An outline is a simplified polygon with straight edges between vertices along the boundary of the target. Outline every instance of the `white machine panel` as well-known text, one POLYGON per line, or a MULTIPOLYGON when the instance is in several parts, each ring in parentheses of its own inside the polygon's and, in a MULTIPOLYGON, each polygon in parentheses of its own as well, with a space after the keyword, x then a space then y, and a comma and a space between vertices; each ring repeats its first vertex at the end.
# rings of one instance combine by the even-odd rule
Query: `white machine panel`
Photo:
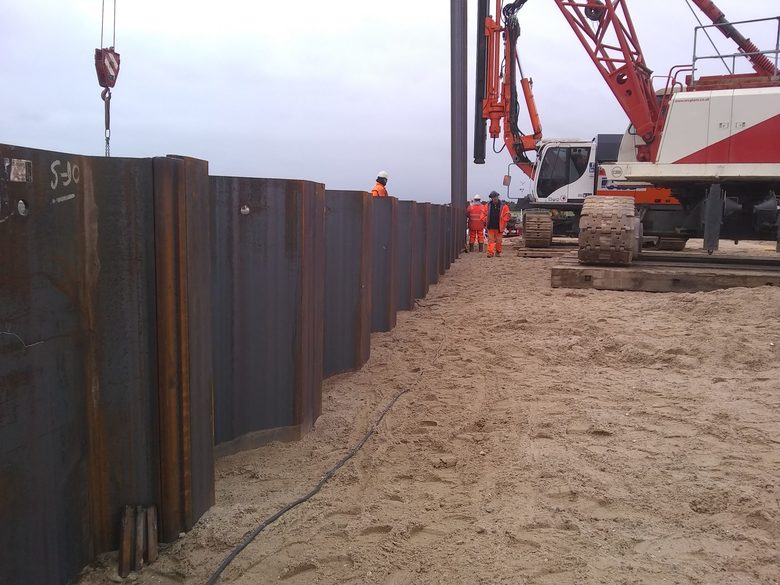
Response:
POLYGON ((663 134, 658 156, 658 163, 672 163, 708 146, 711 100, 710 92, 689 92, 675 95, 672 99, 663 134))

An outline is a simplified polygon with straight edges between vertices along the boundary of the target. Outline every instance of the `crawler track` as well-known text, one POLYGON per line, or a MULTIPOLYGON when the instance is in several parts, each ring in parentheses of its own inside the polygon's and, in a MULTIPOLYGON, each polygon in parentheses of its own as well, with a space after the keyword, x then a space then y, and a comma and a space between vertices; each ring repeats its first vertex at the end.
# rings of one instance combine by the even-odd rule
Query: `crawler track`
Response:
POLYGON ((552 242, 553 230, 553 222, 549 211, 541 209, 530 209, 525 212, 523 222, 523 232, 525 244, 527 248, 549 248, 552 242))
POLYGON ((579 227, 579 247, 578 258, 581 263, 590 264, 627 265, 638 255, 641 238, 641 223, 635 213, 634 199, 630 197, 604 196, 594 196, 586 199, 582 209, 579 227))

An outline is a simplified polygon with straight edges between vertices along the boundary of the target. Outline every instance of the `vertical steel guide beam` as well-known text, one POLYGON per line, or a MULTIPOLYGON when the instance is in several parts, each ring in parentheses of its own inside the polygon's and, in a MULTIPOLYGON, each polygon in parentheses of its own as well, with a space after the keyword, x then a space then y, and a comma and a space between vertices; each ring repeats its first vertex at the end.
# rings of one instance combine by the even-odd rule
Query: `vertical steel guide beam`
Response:
MULTIPOLYGON (((467 0, 451 0, 451 205, 452 209, 464 209, 466 204, 467 178, 467 134, 466 125, 468 113, 467 106, 467 24, 468 4, 467 0)), ((459 230, 452 230, 452 238, 458 238, 458 242, 453 242, 453 246, 459 246, 462 235, 459 230)), ((477 23, 478 29, 481 23, 477 23)))

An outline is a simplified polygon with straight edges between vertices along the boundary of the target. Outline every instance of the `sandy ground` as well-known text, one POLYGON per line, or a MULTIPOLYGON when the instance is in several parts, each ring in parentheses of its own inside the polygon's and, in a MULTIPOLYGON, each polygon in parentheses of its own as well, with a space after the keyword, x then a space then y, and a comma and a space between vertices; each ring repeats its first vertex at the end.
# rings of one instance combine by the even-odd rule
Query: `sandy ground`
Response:
MULTIPOLYGON (((399 391, 408 388, 361 451, 315 496, 263 532, 224 573, 222 583, 243 584, 366 583, 388 585, 427 584, 776 584, 780 576, 780 288, 739 289, 693 294, 666 294, 550 289, 549 260, 517 258, 509 249, 501 259, 464 254, 413 312, 401 313, 395 331, 373 336, 371 360, 362 371, 329 379, 324 385, 323 414, 311 435, 296 443, 270 445, 218 461, 217 503, 190 533, 166 549, 158 561, 131 578, 142 584, 202 583, 246 532, 282 506, 309 491, 325 471, 362 437, 384 405, 399 391)), ((84 574, 82 585, 108 582, 116 569, 110 554, 84 574)))

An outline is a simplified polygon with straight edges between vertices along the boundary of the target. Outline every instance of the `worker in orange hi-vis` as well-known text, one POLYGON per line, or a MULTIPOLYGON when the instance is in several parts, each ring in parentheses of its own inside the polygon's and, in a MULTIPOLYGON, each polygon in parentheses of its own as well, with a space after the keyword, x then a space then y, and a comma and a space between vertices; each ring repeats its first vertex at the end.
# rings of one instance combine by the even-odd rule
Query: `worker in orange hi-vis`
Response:
POLYGON ((484 240, 484 230, 485 226, 484 217, 484 207, 482 203, 480 195, 475 195, 471 204, 466 209, 466 215, 468 219, 468 231, 469 251, 473 253, 475 246, 475 242, 478 242, 479 252, 483 252, 484 240))
POLYGON ((502 245, 503 233, 511 217, 509 206, 500 200, 500 195, 495 191, 491 191, 489 196, 490 201, 485 210, 484 218, 486 223, 488 236, 487 256, 490 258, 495 255, 500 256, 502 249, 502 245))
POLYGON ((385 171, 380 171, 377 176, 376 183, 372 189, 371 193, 373 197, 389 197, 386 186, 388 179, 388 173, 385 171))

